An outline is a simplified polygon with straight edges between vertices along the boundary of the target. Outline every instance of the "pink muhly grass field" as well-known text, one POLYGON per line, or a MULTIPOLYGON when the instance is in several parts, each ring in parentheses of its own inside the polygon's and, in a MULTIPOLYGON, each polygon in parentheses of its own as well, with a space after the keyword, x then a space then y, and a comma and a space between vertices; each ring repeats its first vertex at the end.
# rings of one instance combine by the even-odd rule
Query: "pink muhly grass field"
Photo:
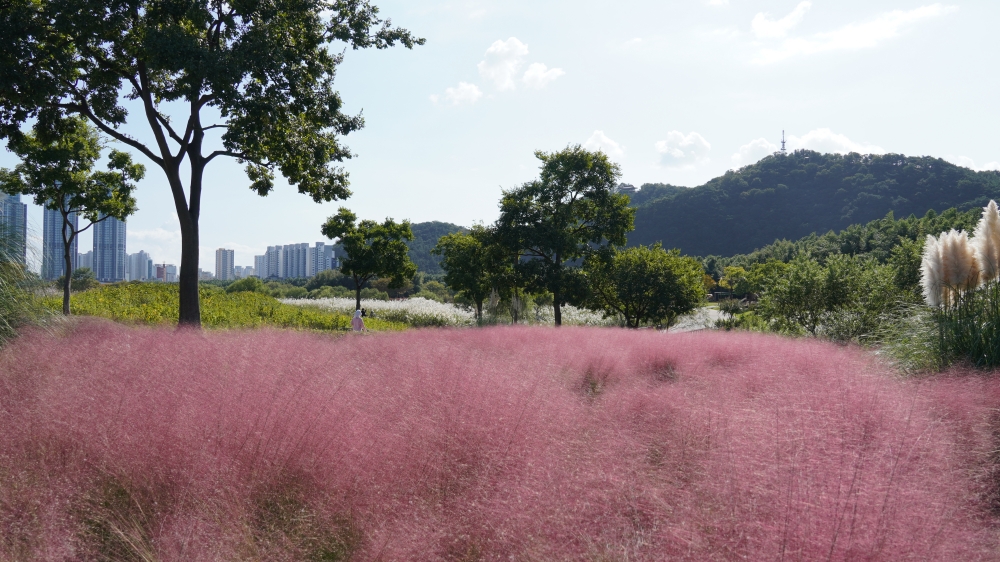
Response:
POLYGON ((611 329, 506 328, 420 331, 340 338, 280 331, 198 333, 127 327, 91 320, 62 335, 29 333, 0 354, 0 560, 596 560, 997 560, 994 512, 1000 512, 1000 471, 994 470, 1000 386, 983 377, 945 377, 914 382, 901 380, 860 351, 813 341, 717 332, 669 335, 611 329))

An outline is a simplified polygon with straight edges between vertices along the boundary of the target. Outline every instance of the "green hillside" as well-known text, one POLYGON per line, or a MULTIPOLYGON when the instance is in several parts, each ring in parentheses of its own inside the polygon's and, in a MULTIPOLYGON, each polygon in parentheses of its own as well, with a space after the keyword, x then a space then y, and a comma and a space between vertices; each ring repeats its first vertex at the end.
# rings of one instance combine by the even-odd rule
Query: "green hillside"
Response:
POLYGON ((434 221, 411 224, 414 240, 409 243, 409 255, 411 259, 417 266, 420 272, 431 274, 444 273, 439 264, 441 257, 432 255, 431 251, 437 243, 440 237, 454 232, 467 230, 463 227, 449 223, 434 221))
POLYGON ((795 240, 813 233, 843 230, 853 224, 861 224, 881 218, 891 211, 896 217, 923 216, 928 210, 956 208, 961 211, 985 205, 991 198, 1000 198, 1000 172, 974 172, 937 158, 896 155, 825 154, 801 150, 790 154, 769 156, 756 163, 716 178, 699 187, 681 188, 659 184, 646 184, 632 197, 637 209, 635 231, 629 235, 629 244, 649 244, 657 242, 691 255, 730 255, 747 253, 781 239, 795 240))

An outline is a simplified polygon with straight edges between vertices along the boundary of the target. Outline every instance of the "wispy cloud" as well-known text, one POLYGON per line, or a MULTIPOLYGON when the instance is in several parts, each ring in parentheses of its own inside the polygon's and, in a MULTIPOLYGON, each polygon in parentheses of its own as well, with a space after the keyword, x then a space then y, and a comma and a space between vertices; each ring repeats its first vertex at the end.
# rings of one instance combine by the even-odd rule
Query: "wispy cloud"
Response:
POLYGON ((679 131, 674 130, 667 133, 666 138, 655 143, 655 148, 660 156, 660 165, 669 168, 689 168, 709 162, 708 153, 712 147, 705 138, 695 131, 686 135, 679 131))
MULTIPOLYGON (((464 82, 460 82, 457 87, 452 87, 446 88, 443 100, 452 105, 458 105, 473 104, 481 98, 483 94, 479 87, 474 84, 464 82)), ((434 94, 430 96, 431 102, 438 103, 441 101, 441 96, 434 94)))
POLYGON ((946 155, 944 159, 954 164, 968 168, 977 171, 1000 171, 1000 162, 994 161, 981 165, 977 165, 973 159, 965 156, 946 155))
POLYGON ((736 153, 732 155, 732 163, 738 167, 755 163, 762 158, 775 152, 779 148, 764 138, 759 138, 753 140, 746 144, 741 146, 736 153))
POLYGON ((559 68, 548 69, 546 65, 542 63, 533 63, 528 68, 523 75, 522 80, 528 87, 539 89, 543 88, 556 79, 565 74, 563 70, 559 68))
POLYGON ((809 1, 803 1, 797 5, 793 11, 784 17, 778 20, 774 20, 770 19, 769 15, 764 13, 758 13, 751 22, 751 26, 754 33, 758 38, 781 38, 786 36, 789 31, 800 23, 804 17, 806 12, 811 8, 812 3, 809 1))
MULTIPOLYGON (((791 37, 783 39, 778 47, 763 47, 752 61, 758 64, 769 64, 779 62, 790 58, 840 50, 856 50, 873 48, 887 40, 897 37, 909 27, 924 20, 943 16, 956 11, 958 7, 936 3, 910 10, 896 10, 884 13, 868 21, 853 23, 832 31, 819 33, 805 37, 791 37)), ((760 17, 763 33, 785 33, 799 22, 791 19, 807 2, 803 2, 788 16, 776 22, 772 22, 760 13, 754 20, 755 25, 760 17), (785 25, 780 23, 789 20, 785 25)), ((781 37, 784 35, 771 35, 768 37, 781 37)), ((757 25, 753 29, 757 34, 757 25)))
POLYGON ((602 130, 595 130, 584 144, 584 148, 593 151, 600 150, 609 156, 616 157, 623 157, 625 153, 624 148, 617 142, 608 137, 602 130))
POLYGON ((787 140, 787 147, 792 150, 799 149, 807 149, 819 152, 847 154, 853 152, 864 154, 883 154, 888 151, 879 146, 865 142, 857 142, 842 134, 834 133, 830 128, 819 128, 811 131, 801 136, 789 136, 787 140))

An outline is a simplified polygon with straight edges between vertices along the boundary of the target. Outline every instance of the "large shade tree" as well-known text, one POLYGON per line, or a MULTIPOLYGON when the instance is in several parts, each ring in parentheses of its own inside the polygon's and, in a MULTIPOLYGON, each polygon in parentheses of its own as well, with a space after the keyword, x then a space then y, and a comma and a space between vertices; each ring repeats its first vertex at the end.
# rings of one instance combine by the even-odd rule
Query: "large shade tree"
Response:
POLYGON ((63 290, 63 314, 70 315, 70 300, 73 242, 79 233, 111 217, 122 220, 136 211, 136 201, 132 194, 135 188, 135 181, 141 180, 144 174, 144 166, 133 163, 129 154, 114 149, 109 153, 106 171, 94 170, 102 148, 98 132, 83 119, 78 117, 47 123, 38 122, 31 132, 11 139, 8 148, 20 157, 22 162, 12 170, 0 169, 0 192, 32 195, 36 204, 60 213, 63 248, 64 274, 61 279, 63 290), (84 217, 89 223, 80 229, 72 219, 74 215, 84 217))
POLYGON ((355 286, 357 310, 361 308, 361 291, 364 285, 370 281, 381 278, 389 280, 388 288, 398 288, 403 286, 414 277, 418 269, 409 256, 407 243, 414 238, 409 221, 396 222, 388 217, 382 224, 372 220, 364 220, 357 222, 357 215, 345 208, 340 208, 337 214, 330 217, 321 227, 322 233, 332 239, 338 239, 348 257, 342 261, 341 272, 351 277, 355 286))
POLYGON ((585 267, 590 289, 589 299, 591 306, 603 310, 606 316, 616 316, 622 319, 628 328, 637 328, 643 324, 672 324, 678 316, 694 309, 704 299, 703 284, 703 270, 699 261, 691 257, 681 256, 678 250, 666 251, 658 244, 651 246, 632 247, 620 250, 610 247, 588 257, 585 267))
POLYGON ((552 292, 555 324, 561 326, 561 305, 585 296, 585 281, 579 270, 579 259, 608 244, 625 245, 627 233, 633 229, 635 210, 629 207, 629 197, 615 191, 621 173, 619 166, 609 160, 603 152, 591 152, 576 144, 558 152, 548 153, 539 151, 534 154, 542 163, 540 178, 504 193, 500 205, 500 216, 496 224, 497 235, 502 244, 520 254, 517 269, 532 290, 552 292))
POLYGON ((0 3, 0 138, 16 138, 27 120, 51 120, 62 113, 85 116, 105 134, 139 152, 161 169, 172 192, 182 237, 179 320, 182 324, 201 325, 198 292, 199 221, 205 168, 218 158, 233 158, 245 165, 251 190, 263 196, 272 191, 276 172, 319 203, 349 196, 347 172, 333 164, 352 156, 338 138, 364 126, 361 116, 346 115, 332 81, 343 56, 338 46, 381 49, 400 42, 408 48, 423 41, 379 18, 377 8, 365 0, 10 0, 0 3))

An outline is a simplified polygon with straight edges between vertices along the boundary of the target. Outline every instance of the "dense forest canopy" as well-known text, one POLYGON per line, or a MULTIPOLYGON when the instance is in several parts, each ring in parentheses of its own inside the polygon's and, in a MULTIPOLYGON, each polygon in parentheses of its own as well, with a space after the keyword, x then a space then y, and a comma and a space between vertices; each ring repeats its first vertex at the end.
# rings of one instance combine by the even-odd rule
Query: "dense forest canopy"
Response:
POLYGON ((866 223, 892 213, 897 217, 922 216, 929 210, 955 208, 962 211, 984 206, 992 198, 1000 198, 1000 172, 977 172, 933 157, 908 157, 900 155, 823 154, 806 150, 799 150, 786 155, 774 154, 756 163, 725 174, 695 188, 682 188, 661 184, 645 184, 632 198, 632 204, 637 206, 635 229, 629 236, 629 245, 661 243, 666 247, 679 248, 684 254, 729 256, 751 252, 777 240, 802 238, 812 233, 846 229, 849 225, 866 223))
POLYGON ((433 221, 412 224, 411 229, 415 238, 408 243, 410 259, 416 264, 420 272, 431 274, 442 274, 443 272, 439 264, 442 257, 433 255, 431 251, 442 236, 455 232, 464 232, 468 229, 451 223, 433 221))

